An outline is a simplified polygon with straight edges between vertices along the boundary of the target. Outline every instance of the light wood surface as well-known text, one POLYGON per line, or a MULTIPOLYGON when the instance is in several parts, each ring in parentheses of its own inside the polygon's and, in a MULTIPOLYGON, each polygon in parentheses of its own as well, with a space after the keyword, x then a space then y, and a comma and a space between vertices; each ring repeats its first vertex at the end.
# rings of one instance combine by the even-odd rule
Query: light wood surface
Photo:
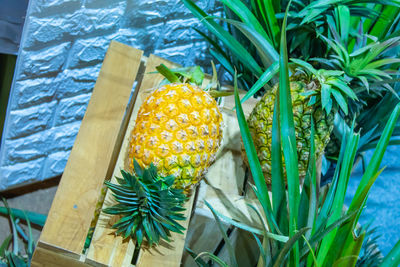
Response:
MULTIPOLYGON (((83 255, 74 253, 63 249, 64 248, 57 247, 46 243, 42 241, 38 243, 35 249, 35 254, 31 262, 31 266, 49 267, 56 266, 75 266, 79 267, 90 266, 85 263, 85 259, 83 255)), ((105 266, 95 265, 99 267, 103 267, 105 266)))
POLYGON ((55 197, 39 242, 44 242, 78 254, 81 253, 104 179, 109 175, 110 168, 115 160, 115 155, 118 150, 117 141, 134 80, 139 66, 131 63, 141 59, 142 51, 133 48, 116 42, 112 42, 107 52, 88 106, 55 197))
MULTIPOLYGON (((99 218, 98 223, 95 229, 90 247, 89 248, 87 258, 92 261, 104 264, 108 266, 129 266, 131 262, 135 247, 135 241, 131 239, 124 239, 120 236, 114 236, 115 229, 111 229, 110 216, 101 212, 99 218)), ((126 155, 128 150, 130 134, 134 126, 138 111, 142 103, 151 92, 153 88, 159 84, 163 78, 161 75, 152 73, 159 64, 163 63, 169 67, 176 67, 178 66, 161 58, 151 55, 146 61, 146 67, 144 71, 143 79, 139 82, 135 89, 135 93, 132 99, 133 108, 127 128, 124 136, 123 141, 113 173, 111 180, 115 184, 116 178, 121 176, 120 169, 127 169, 126 163, 126 155)), ((107 192, 104 203, 103 208, 107 207, 113 204, 113 199, 111 193, 107 192)), ((189 213, 190 215, 191 207, 190 205, 189 213)), ((153 260, 150 257, 149 261, 153 260)), ((170 251, 168 253, 174 253, 170 251)))

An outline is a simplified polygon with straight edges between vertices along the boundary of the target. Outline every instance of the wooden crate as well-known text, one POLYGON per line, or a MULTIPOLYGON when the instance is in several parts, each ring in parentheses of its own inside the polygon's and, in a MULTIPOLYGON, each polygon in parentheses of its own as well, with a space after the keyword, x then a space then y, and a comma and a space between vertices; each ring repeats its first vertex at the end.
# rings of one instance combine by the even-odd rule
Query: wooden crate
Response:
MULTIPOLYGON (((147 58, 143 56, 143 51, 112 41, 107 52, 78 134, 41 235, 32 260, 32 266, 130 266, 135 248, 134 239, 123 240, 120 236, 115 236, 110 228, 110 216, 101 213, 93 235, 92 241, 86 254, 82 253, 89 228, 105 180, 113 180, 120 175, 120 169, 124 168, 124 161, 130 132, 133 127, 139 107, 143 101, 150 93, 152 88, 156 87, 162 79, 161 75, 151 74, 161 62, 169 66, 176 66, 175 64, 153 55, 147 58), (133 95, 131 89, 136 85, 133 95)), ((224 214, 235 216, 229 205, 237 206, 244 205, 243 210, 247 210, 242 197, 245 180, 245 174, 240 153, 240 134, 235 115, 233 111, 234 103, 233 96, 222 99, 221 109, 225 121, 223 146, 218 153, 216 161, 207 174, 207 182, 202 182, 198 190, 186 204, 186 216, 193 219, 184 221, 183 226, 190 229, 183 235, 173 233, 173 241, 147 250, 141 250, 137 259, 136 266, 180 266, 184 249, 186 234, 190 233, 185 243, 196 250, 206 249, 207 245, 200 240, 209 242, 205 236, 210 229, 209 234, 214 235, 215 225, 209 227, 213 221, 211 214, 204 204, 204 198, 224 214), (230 201, 220 201, 225 198, 230 201)), ((256 102, 248 100, 243 110, 248 114, 256 102)), ((103 207, 110 204, 110 195, 107 191, 103 207)), ((253 221, 253 215, 245 211, 244 216, 253 221)), ((184 261, 185 265, 193 264, 185 257, 184 261)))

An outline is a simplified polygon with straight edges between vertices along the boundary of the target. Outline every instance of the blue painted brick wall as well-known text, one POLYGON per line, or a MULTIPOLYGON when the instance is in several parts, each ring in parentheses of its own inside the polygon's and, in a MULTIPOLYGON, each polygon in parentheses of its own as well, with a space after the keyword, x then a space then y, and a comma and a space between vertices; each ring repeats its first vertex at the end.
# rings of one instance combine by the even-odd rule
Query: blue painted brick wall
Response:
MULTIPOLYGON (((4 129, 0 155, 0 191, 22 184, 50 178, 62 173, 85 111, 106 51, 111 40, 116 40, 143 50, 146 55, 153 53, 184 65, 210 63, 206 53, 206 44, 192 28, 201 26, 179 0, 119 0, 115 1, 101 0, 32 0, 29 5, 9 104, 6 124, 4 129)), ((203 9, 217 12, 214 1, 203 1, 200 3, 203 9)))

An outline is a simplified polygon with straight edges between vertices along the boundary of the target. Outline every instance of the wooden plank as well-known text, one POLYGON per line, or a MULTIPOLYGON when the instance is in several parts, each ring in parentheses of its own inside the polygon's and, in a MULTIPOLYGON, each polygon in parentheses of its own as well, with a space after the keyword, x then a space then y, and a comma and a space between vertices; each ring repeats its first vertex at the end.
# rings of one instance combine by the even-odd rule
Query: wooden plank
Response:
POLYGON ((35 255, 32 259, 31 264, 32 267, 51 267, 55 266, 66 267, 72 266, 81 267, 85 267, 90 266, 81 261, 81 255, 72 253, 59 248, 53 247, 49 245, 42 242, 39 242, 35 249, 35 255))
MULTIPOLYGON (((166 266, 171 267, 180 266, 181 261, 184 249, 186 235, 188 231, 185 231, 184 234, 175 233, 171 233, 171 242, 165 242, 161 243, 156 247, 149 249, 142 249, 139 255, 138 261, 136 267, 143 267, 166 266)), ((190 216, 193 205, 195 195, 193 193, 189 199, 184 206, 187 210, 183 213, 187 219, 180 224, 187 229, 189 224, 190 216)))
MULTIPOLYGON (((128 266, 131 262, 135 247, 135 241, 131 239, 124 240, 121 236, 115 236, 114 234, 115 230, 111 229, 112 224, 110 221, 111 217, 101 211, 98 222, 93 235, 92 241, 88 251, 87 259, 91 261, 101 263, 108 266, 128 266)), ((128 169, 125 165, 129 142, 130 134, 134 127, 138 111, 145 98, 151 93, 151 89, 157 86, 163 78, 160 74, 151 74, 159 64, 163 63, 170 67, 176 67, 177 65, 155 56, 151 55, 147 60, 143 78, 139 83, 136 89, 132 100, 133 108, 127 128, 124 136, 123 141, 113 173, 111 180, 111 182, 116 182, 116 178, 121 176, 120 169, 128 169)), ((111 194, 107 192, 104 203, 104 207, 110 206, 114 202, 111 194)))
POLYGON ((111 42, 98 77, 94 90, 66 167, 40 238, 42 242, 57 246, 78 254, 82 252, 83 247, 94 212, 101 188, 106 177, 111 174, 116 159, 118 138, 135 77, 138 70, 142 51, 133 48, 116 42, 111 42))

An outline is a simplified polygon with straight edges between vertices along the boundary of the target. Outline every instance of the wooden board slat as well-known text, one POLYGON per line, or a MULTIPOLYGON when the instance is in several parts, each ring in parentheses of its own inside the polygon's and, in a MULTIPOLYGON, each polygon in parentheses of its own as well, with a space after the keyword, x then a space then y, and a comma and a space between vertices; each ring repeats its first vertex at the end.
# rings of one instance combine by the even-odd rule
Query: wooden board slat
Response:
MULTIPOLYGON (((135 241, 131 239, 124 240, 121 236, 115 236, 114 234, 115 230, 111 229, 111 227, 110 216, 101 212, 99 218, 98 223, 93 234, 92 241, 88 251, 87 259, 91 261, 101 263, 108 266, 128 266, 131 262, 135 247, 135 241)), ((162 63, 170 67, 176 67, 177 65, 155 56, 151 55, 147 60, 143 78, 139 83, 136 89, 132 100, 133 106, 132 113, 125 133, 123 139, 123 141, 113 173, 111 180, 114 184, 116 181, 115 177, 121 177, 120 169, 128 169, 125 165, 125 160, 128 149, 130 134, 133 129, 139 108, 146 97, 151 93, 151 89, 157 86, 163 78, 160 74, 149 74, 155 71, 155 67, 162 63)), ((107 192, 104 203, 104 207, 111 205, 113 201, 112 195, 108 192, 107 192)))
POLYGON ((41 242, 35 249, 35 255, 32 259, 31 264, 32 267, 41 267, 66 266, 86 267, 90 266, 81 261, 81 255, 72 253, 59 248, 54 247, 41 242))
MULTIPOLYGON (((39 242, 44 242, 78 254, 82 252, 83 247, 94 212, 101 188, 104 180, 110 174, 110 168, 116 160, 115 156, 118 149, 118 138, 131 91, 139 66, 142 51, 133 48, 116 42, 112 42, 107 52, 78 134, 49 213, 46 224, 43 229, 39 242)), ((35 254, 41 253, 39 249, 35 254)))

